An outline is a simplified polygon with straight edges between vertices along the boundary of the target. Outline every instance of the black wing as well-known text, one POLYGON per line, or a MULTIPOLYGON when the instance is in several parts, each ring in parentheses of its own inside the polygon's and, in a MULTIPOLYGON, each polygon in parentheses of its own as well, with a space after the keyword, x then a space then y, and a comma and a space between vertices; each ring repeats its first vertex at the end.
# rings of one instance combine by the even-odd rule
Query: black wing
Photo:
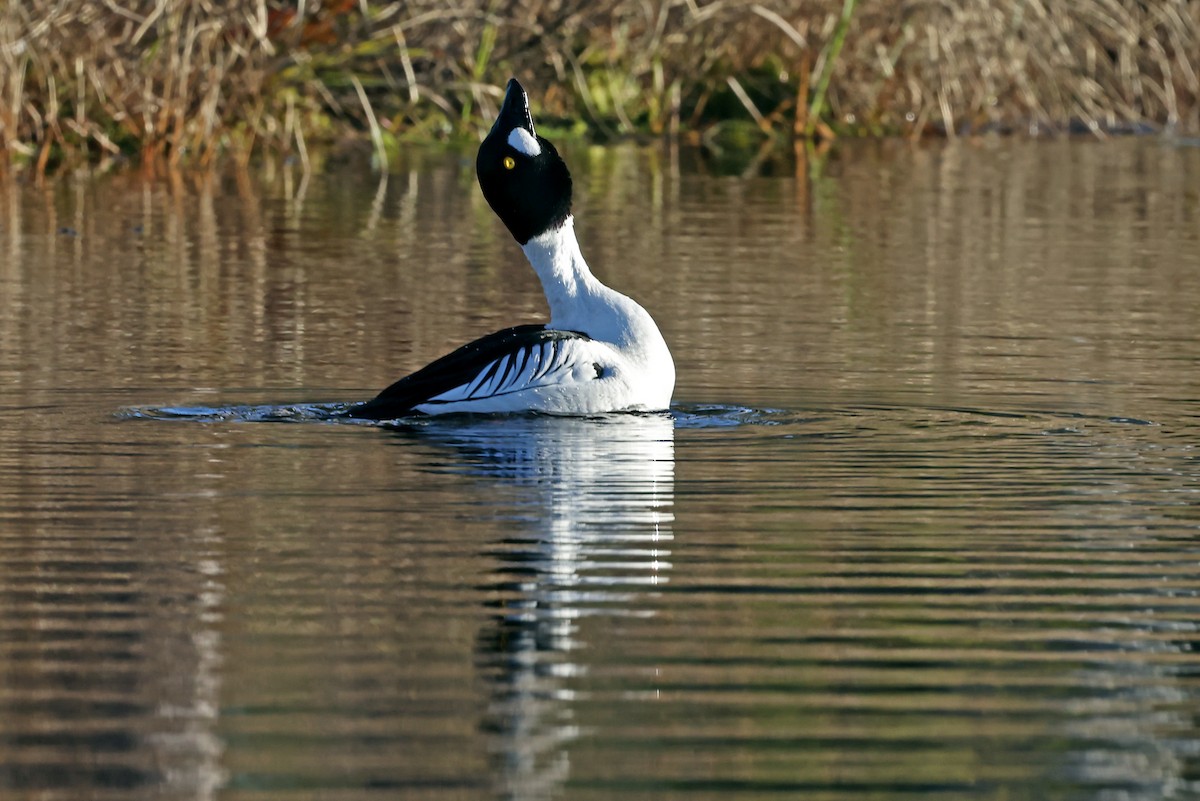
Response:
POLYGON ((590 339, 580 332, 549 329, 542 325, 533 324, 512 327, 490 334, 465 345, 387 387, 373 399, 346 410, 345 415, 353 418, 388 420, 414 413, 414 408, 455 389, 475 382, 479 386, 489 383, 502 383, 502 378, 496 375, 500 370, 520 372, 533 351, 548 343, 554 348, 554 343, 572 339, 590 339))

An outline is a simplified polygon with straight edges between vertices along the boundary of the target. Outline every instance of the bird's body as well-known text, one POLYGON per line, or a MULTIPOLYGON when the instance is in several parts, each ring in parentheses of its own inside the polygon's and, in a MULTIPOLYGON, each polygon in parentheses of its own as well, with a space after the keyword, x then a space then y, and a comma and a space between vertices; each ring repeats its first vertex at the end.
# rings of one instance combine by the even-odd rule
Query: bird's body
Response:
POLYGON ((486 199, 517 240, 539 278, 550 309, 550 321, 544 325, 518 325, 478 339, 389 386, 374 399, 347 409, 347 416, 380 420, 415 414, 537 412, 568 415, 584 415, 624 411, 656 411, 668 408, 676 374, 668 347, 652 317, 632 299, 608 287, 593 276, 579 248, 570 208, 571 182, 567 168, 550 143, 535 134, 524 89, 512 79, 496 123, 480 148, 476 170, 486 199))

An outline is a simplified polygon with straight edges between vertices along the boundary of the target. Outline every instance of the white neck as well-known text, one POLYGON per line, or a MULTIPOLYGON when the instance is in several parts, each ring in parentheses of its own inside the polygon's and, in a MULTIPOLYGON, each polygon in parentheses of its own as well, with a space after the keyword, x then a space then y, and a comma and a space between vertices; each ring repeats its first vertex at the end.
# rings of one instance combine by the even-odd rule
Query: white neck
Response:
POLYGON ((573 217, 569 215, 562 226, 533 238, 522 246, 526 256, 539 278, 550 309, 549 327, 585 331, 581 326, 586 325, 593 307, 615 293, 593 276, 581 252, 574 230, 573 217))
POLYGON ((580 332, 615 349, 615 356, 623 360, 617 374, 634 383, 627 401, 633 407, 659 409, 668 406, 674 382, 675 370, 669 350, 656 324, 649 314, 632 299, 606 286, 594 277, 582 255, 574 232, 573 219, 569 216, 561 227, 529 240, 522 248, 540 280, 550 309, 548 328, 580 332))

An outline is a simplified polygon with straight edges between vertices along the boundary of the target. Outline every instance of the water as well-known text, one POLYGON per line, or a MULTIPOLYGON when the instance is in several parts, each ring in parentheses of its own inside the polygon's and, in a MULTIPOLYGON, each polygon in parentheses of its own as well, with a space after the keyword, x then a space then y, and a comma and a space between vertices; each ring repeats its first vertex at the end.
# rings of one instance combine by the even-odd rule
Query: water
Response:
POLYGON ((384 182, 352 164, 306 180, 290 171, 152 181, 128 174, 0 186, 0 797, 54 799, 756 799, 1139 799, 1200 798, 1200 150, 1157 140, 847 145, 820 166, 709 164, 692 154, 630 148, 573 150, 580 238, 597 273, 653 310, 675 351, 680 381, 671 413, 575 420, 539 417, 421 421, 391 427, 335 422, 329 412, 478 334, 543 314, 536 280, 476 192, 469 155, 415 154, 384 182))

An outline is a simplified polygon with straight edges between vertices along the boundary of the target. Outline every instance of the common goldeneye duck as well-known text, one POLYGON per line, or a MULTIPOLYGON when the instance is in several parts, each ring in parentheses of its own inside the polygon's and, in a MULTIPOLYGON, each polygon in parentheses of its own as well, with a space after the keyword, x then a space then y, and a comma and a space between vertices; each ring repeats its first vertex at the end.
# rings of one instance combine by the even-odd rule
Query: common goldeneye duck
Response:
POLYGON ((638 303, 606 286, 593 276, 581 253, 574 229, 571 210, 572 182, 566 165, 551 143, 536 133, 525 90, 512 78, 495 123, 479 149, 476 165, 478 180, 487 202, 519 243, 542 284, 550 312, 549 323, 519 325, 479 338, 392 384, 373 399, 346 410, 349 417, 384 420, 416 414, 540 412, 567 415, 585 415, 623 411, 655 411, 669 408, 676 373, 668 347, 652 317, 638 303))

